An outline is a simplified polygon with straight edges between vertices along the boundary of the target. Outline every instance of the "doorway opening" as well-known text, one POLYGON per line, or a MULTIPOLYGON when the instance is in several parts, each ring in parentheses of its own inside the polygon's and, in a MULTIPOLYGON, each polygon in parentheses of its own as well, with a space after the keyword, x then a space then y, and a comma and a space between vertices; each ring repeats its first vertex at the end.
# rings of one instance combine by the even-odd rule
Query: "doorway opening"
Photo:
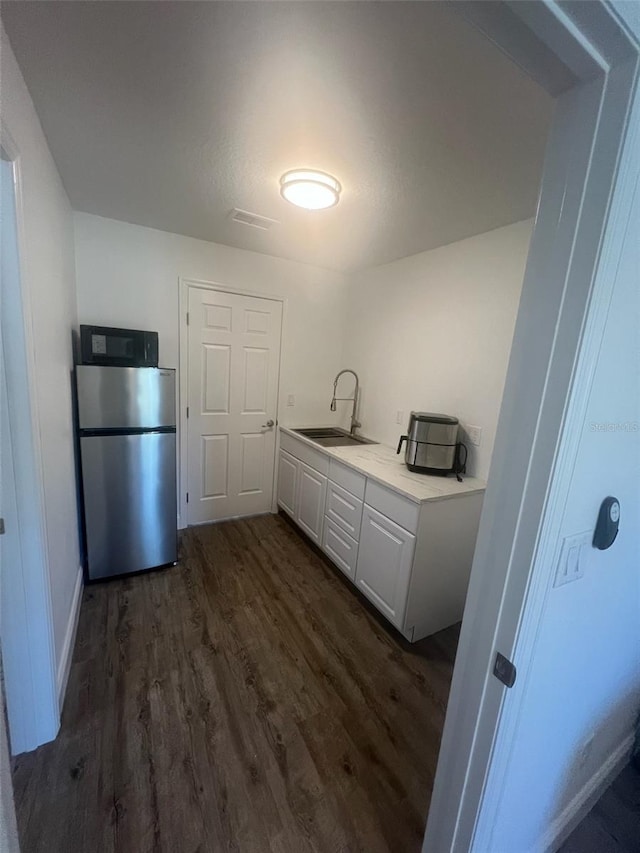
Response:
MULTIPOLYGON (((571 10, 542 3, 509 6, 498 6, 508 17, 483 23, 496 42, 558 99, 532 240, 472 578, 425 846, 425 850, 470 850, 505 687, 492 677, 495 647, 508 656, 515 643, 535 556, 549 530, 541 529, 550 484, 558 471, 557 450, 572 390, 589 375, 576 358, 597 339, 597 322, 589 325, 595 269, 617 162, 637 73, 637 50, 626 42, 609 6, 571 4, 571 10), (549 56, 558 56, 562 72, 550 82, 549 56), (592 15, 602 18, 594 29, 592 15)), ((312 579, 294 588, 288 575, 314 566, 332 592, 342 588, 315 551, 304 550, 282 518, 259 518, 188 530, 187 555, 193 572, 185 584, 174 587, 155 577, 141 579, 138 587, 104 593, 93 613, 109 613, 111 595, 129 608, 135 598, 155 636, 159 632, 157 600, 190 608, 192 619, 176 619, 167 636, 180 644, 180 664, 188 669, 188 693, 175 683, 175 671, 161 672, 166 660, 154 659, 156 677, 149 685, 145 666, 136 669, 137 687, 146 704, 132 712, 140 735, 130 756, 135 762, 150 742, 145 726, 158 708, 171 713, 186 741, 209 747, 212 760, 194 772, 191 762, 183 762, 181 784, 198 803, 201 783, 226 803, 229 788, 214 773, 221 769, 220 750, 231 766, 240 767, 234 803, 261 800, 255 812, 277 845, 288 831, 307 833, 309 825, 333 826, 319 792, 319 768, 338 783, 345 825, 361 816, 361 775, 383 780, 374 793, 402 804, 404 777, 416 755, 395 767, 389 757, 398 740, 392 724, 408 711, 394 685, 386 692, 383 725, 372 730, 367 712, 383 713, 371 687, 379 673, 374 650, 405 671, 418 693, 430 690, 428 680, 411 668, 411 651, 402 656, 360 607, 344 608, 354 634, 340 631, 332 604, 312 579), (228 708, 231 695, 237 709, 251 711, 246 731, 230 725, 228 738, 206 728, 212 706, 228 708), (335 712, 351 746, 358 743, 370 763, 357 764, 348 750, 331 752, 335 712), (282 727, 282 709, 271 692, 281 678, 298 679, 285 704, 296 725, 282 727), (374 638, 367 654, 352 655, 364 620, 374 638), (258 567, 262 571, 262 598, 254 593, 246 575, 258 567), (256 662, 266 640, 282 653, 277 668, 268 652, 256 662), (227 587, 218 584, 213 559, 228 566, 227 587), (330 709, 319 700, 329 693, 339 701, 330 709), (198 727, 185 707, 198 707, 198 727), (229 689, 222 697, 217 691, 226 676, 229 689), (256 760, 258 740, 265 763, 256 760), (319 635, 326 655, 318 655, 319 635), (278 538, 266 525, 278 525, 278 538), (278 644, 279 631, 290 641, 278 644), (290 773, 294 756, 298 776, 290 773)), ((191 444, 198 449, 191 476, 188 460, 183 466, 183 519, 187 520, 191 483, 197 483, 200 505, 221 506, 220 519, 234 516, 230 498, 264 496, 256 473, 261 466, 247 464, 248 480, 229 490, 229 433, 199 424, 191 444)), ((232 343, 226 338, 200 334, 194 347, 194 387, 198 414, 230 417, 232 343), (203 347, 219 381, 210 387, 202 381, 203 347)), ((198 810, 185 821, 193 829, 235 837, 226 807, 220 815, 198 810)), ((262 419, 248 428, 251 441, 274 419, 266 404, 239 408, 262 419)), ((211 328, 231 335, 233 324, 219 317, 231 306, 213 302, 211 328)), ((254 338, 239 348, 254 366, 269 361, 254 338)), ((376 827, 369 832, 370 846, 394 843, 376 827)), ((386 360, 394 358, 383 334, 377 342, 386 360)), ((412 822, 413 842, 423 830, 422 816, 412 822)), ((181 406, 186 421, 191 398, 189 387, 181 406)), ((188 424, 183 422, 182 438, 189 448, 188 424)), ((150 643, 139 642, 140 653, 150 655, 150 643)), ((233 468, 242 471, 242 447, 233 468)), ((434 769, 436 749, 431 749, 429 770, 434 769)), ((157 791, 143 789, 151 804, 157 791)), ((441 734, 436 721, 432 733, 436 742, 441 734)), ((173 821, 163 830, 172 838, 173 821)), ((138 641, 134 631, 123 643, 138 641)), ((247 831, 243 812, 237 822, 247 831)), ((153 816, 144 829, 155 830, 153 816)), ((192 351, 186 337, 182 351, 192 351)), ((169 729, 165 715, 158 724, 169 729)), ((161 758, 170 764, 171 750, 161 758)))

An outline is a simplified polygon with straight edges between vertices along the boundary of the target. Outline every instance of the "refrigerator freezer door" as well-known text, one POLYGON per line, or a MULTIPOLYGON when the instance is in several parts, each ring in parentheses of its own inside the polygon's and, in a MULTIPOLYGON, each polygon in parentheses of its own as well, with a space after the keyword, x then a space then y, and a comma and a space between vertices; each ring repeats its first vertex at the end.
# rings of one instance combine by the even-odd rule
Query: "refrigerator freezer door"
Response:
POLYGON ((81 365, 76 368, 78 397, 79 430, 91 429, 155 428, 161 426, 176 426, 175 405, 175 370, 159 368, 136 368, 81 365))
POLYGON ((174 562, 177 558, 176 439, 175 433, 147 433, 143 434, 82 437, 80 442, 83 479, 88 575, 91 580, 147 569, 174 562))

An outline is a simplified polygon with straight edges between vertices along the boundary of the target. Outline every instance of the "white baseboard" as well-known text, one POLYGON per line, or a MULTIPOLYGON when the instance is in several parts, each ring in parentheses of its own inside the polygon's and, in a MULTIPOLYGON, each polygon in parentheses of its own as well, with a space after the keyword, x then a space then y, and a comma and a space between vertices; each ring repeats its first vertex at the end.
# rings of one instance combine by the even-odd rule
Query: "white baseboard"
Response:
POLYGON ((82 567, 79 567, 74 588, 68 622, 61 654, 57 671, 57 689, 59 709, 61 714, 70 671, 79 617, 83 586, 83 574, 82 567))
POLYGON ((551 824, 538 848, 546 853, 554 853, 584 818, 628 762, 630 758, 635 736, 631 732, 619 745, 604 763, 573 798, 557 818, 551 824))

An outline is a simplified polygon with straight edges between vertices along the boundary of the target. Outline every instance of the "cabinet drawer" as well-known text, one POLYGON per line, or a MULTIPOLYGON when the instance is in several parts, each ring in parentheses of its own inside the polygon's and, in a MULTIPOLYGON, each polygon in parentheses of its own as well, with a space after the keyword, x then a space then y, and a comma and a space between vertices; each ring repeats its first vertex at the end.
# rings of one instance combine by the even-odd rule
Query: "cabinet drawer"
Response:
POLYGON ((366 481, 366 477, 350 468, 332 459, 331 458, 329 470, 329 479, 361 500, 364 498, 366 481))
POLYGON ((412 533, 417 532, 420 504, 403 497, 395 492, 368 479, 365 496, 365 503, 377 510, 412 533))
POLYGON ((280 448, 284 450, 296 458, 302 461, 326 477, 329 472, 329 457, 325 454, 285 433, 280 432, 280 448))
POLYGON ((322 546, 323 550, 330 558, 350 579, 354 580, 358 551, 358 543, 328 517, 325 518, 322 546))
POLYGON ((359 540, 363 503, 351 493, 330 480, 328 484, 325 511, 327 516, 354 539, 359 540))

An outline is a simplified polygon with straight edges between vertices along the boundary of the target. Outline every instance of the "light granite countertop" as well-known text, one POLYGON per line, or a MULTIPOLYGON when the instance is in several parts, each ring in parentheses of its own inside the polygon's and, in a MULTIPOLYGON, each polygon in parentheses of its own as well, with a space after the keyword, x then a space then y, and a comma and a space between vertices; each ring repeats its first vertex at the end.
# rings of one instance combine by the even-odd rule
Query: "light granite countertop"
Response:
POLYGON ((280 431, 326 455, 346 465, 389 488, 418 503, 429 501, 450 499, 458 496, 484 492, 486 485, 485 481, 478 478, 462 475, 464 481, 460 484, 454 475, 444 477, 410 472, 404 462, 404 454, 398 455, 393 448, 380 444, 365 444, 356 446, 336 447, 324 447, 295 432, 293 428, 280 427, 280 431))

